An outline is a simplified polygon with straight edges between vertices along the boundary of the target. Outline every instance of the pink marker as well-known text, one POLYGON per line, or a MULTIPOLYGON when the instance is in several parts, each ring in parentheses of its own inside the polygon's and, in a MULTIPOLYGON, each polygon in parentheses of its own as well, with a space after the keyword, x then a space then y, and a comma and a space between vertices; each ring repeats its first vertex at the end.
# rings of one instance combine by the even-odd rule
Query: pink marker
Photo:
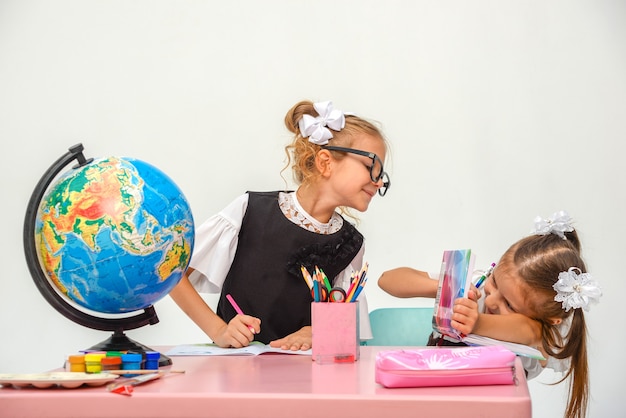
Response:
MULTIPOLYGON (((229 293, 228 295, 227 293, 226 297, 237 313, 237 314, 244 315, 246 315, 244 313, 229 293)), ((253 334, 255 334, 255 331, 253 327, 249 325, 248 326, 248 327, 253 334)))

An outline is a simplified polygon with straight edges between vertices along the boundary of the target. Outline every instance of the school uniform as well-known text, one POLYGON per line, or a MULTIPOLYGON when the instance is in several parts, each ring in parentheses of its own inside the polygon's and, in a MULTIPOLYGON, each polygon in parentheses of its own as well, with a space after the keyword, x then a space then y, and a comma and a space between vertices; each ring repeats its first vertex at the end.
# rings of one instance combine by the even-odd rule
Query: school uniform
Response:
MULTIPOLYGON (((301 273, 300 266, 304 265, 311 272, 315 266, 322 268, 334 285, 348 289, 352 272, 359 271, 363 262, 364 238, 354 227, 336 212, 327 224, 320 223, 305 212, 299 204, 294 192, 250 192, 241 196, 219 213, 209 219, 198 227, 190 267, 196 270, 188 277, 198 292, 221 293, 216 313, 227 322, 237 314, 224 295, 231 294, 245 314, 261 318, 261 332, 255 336, 255 340, 265 343, 284 337, 311 323, 310 305, 312 301, 310 290, 301 273)), ((372 338, 366 299, 363 293, 359 298, 360 318, 360 335, 362 339, 372 338)))

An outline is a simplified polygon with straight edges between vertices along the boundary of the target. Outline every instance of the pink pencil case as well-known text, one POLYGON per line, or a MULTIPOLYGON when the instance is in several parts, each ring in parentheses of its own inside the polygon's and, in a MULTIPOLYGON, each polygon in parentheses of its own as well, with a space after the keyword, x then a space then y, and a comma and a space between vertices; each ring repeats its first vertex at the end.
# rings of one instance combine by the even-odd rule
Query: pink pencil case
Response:
POLYGON ((415 387, 450 386, 496 385, 516 384, 515 367, 516 354, 500 346, 476 346, 470 347, 383 350, 377 353, 375 367, 375 381, 385 387, 392 388, 415 387))

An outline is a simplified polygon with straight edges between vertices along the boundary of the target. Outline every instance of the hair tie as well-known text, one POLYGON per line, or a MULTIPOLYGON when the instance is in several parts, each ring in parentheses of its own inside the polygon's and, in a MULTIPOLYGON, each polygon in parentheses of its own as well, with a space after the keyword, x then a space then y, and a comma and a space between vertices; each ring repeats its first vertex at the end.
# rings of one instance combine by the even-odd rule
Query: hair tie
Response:
POLYGON ((308 137, 310 142, 320 145, 328 144, 333 135, 329 128, 335 131, 341 131, 345 125, 345 116, 342 111, 334 108, 331 100, 326 102, 314 103, 314 107, 319 116, 314 117, 308 114, 303 115, 299 122, 299 127, 301 134, 304 138, 308 137))
POLYGON ((566 271, 559 273, 558 280, 552 287, 557 293, 553 300, 558 302, 562 302, 562 308, 567 312, 571 309, 583 308, 585 311, 589 311, 589 304, 592 302, 597 303, 602 294, 601 290, 596 281, 594 281, 589 273, 582 273, 578 267, 571 267, 566 271))
POLYGON ((534 228, 531 234, 538 235, 546 235, 552 233, 557 235, 564 239, 566 239, 564 232, 572 232, 574 229, 572 225, 573 220, 566 211, 562 210, 553 214, 549 219, 544 219, 538 216, 534 219, 534 228))

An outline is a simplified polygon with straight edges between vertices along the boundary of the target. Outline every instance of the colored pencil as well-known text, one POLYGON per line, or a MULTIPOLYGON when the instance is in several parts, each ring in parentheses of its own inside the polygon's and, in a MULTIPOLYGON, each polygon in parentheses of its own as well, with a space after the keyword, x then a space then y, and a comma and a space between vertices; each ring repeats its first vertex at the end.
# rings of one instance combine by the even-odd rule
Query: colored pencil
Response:
POLYGON ((316 266, 316 272, 318 273, 329 292, 332 288, 332 287, 327 276, 325 274, 322 269, 321 269, 316 266))
MULTIPOLYGON (((237 314, 241 315, 245 315, 244 313, 229 293, 228 295, 227 293, 226 297, 237 313, 237 314)), ((248 325, 249 330, 254 334, 256 333, 254 329, 251 325, 248 325)))
POLYGON ((357 300, 359 295, 363 289, 367 281, 367 277, 364 277, 361 281, 357 287, 357 289, 354 293, 350 302, 353 302, 357 300))
POLYGON ((353 275, 352 273, 351 283, 346 294, 346 298, 345 302, 349 302, 349 298, 352 293, 353 293, 354 289, 357 285, 359 280, 359 277, 353 273, 353 275))
POLYGON ((356 277, 348 292, 347 293, 346 302, 352 302, 357 299, 354 297, 355 293, 361 282, 366 279, 366 275, 368 270, 368 263, 366 262, 362 267, 360 271, 356 277))
POLYGON ((305 281, 309 287, 309 289, 312 289, 313 287, 313 280, 307 269, 303 266, 301 266, 301 269, 302 275, 305 281))
POLYGON ((314 279, 313 282, 314 298, 314 302, 320 302, 320 295, 319 284, 318 280, 314 279))

